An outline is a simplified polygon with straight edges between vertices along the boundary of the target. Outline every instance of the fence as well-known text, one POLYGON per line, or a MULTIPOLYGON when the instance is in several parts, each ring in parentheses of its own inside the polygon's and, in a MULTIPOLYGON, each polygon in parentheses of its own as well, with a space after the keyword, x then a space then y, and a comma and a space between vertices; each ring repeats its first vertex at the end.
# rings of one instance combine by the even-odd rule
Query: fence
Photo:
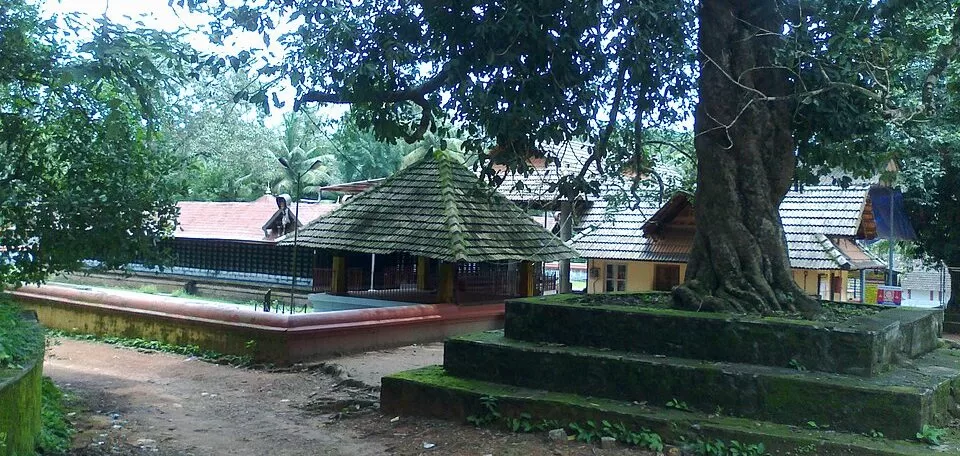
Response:
MULTIPOLYGON (((347 268, 347 291, 350 296, 378 299, 422 303, 439 303, 437 290, 439 279, 439 263, 435 261, 429 262, 422 288, 418 284, 417 264, 414 257, 395 255, 388 261, 379 261, 371 277, 369 268, 347 268)), ((518 296, 519 280, 519 264, 515 262, 506 263, 458 263, 455 270, 454 288, 456 301, 460 303, 491 302, 518 296)), ((314 268, 313 273, 314 292, 329 292, 332 280, 332 268, 314 268)), ((542 275, 537 279, 538 291, 556 289, 556 275, 542 275)))

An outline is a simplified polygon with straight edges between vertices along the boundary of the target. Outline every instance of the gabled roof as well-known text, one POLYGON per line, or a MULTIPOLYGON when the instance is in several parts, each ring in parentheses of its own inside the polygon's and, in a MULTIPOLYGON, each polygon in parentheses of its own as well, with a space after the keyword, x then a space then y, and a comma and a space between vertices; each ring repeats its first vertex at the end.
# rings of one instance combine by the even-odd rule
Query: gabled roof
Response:
POLYGON ((921 267, 910 272, 903 273, 901 276, 901 285, 904 290, 908 289, 916 291, 924 290, 925 291, 939 291, 942 287, 945 296, 950 296, 951 290, 951 280, 949 274, 944 270, 929 269, 921 267))
MULTIPOLYGON (((510 260, 551 261, 580 256, 502 195, 483 185, 473 173, 448 154, 439 152, 427 156, 376 186, 352 198, 337 210, 300 230, 298 244, 309 247, 343 251, 382 254, 402 252, 448 261, 465 261, 472 262, 510 260)), ((279 245, 290 245, 293 241, 288 234, 279 245)))
MULTIPOLYGON (((176 228, 173 234, 174 238, 183 239, 234 240, 240 241, 274 243, 275 239, 265 239, 262 225, 277 212, 276 198, 272 195, 265 195, 252 202, 208 202, 184 201, 177 204, 179 211, 176 228)), ((326 203, 307 203, 301 202, 299 208, 299 218, 302 223, 307 223, 332 211, 338 205, 326 203)))
MULTIPOLYGON (((670 255, 676 253, 673 248, 664 246, 669 252, 653 248, 653 240, 642 235, 641 227, 660 207, 653 201, 641 201, 637 207, 622 209, 604 200, 598 200, 586 213, 581 224, 581 233, 574 237, 570 244, 585 258, 650 260, 661 259, 665 262, 670 255)), ((686 249, 675 261, 682 262, 686 261, 686 249)))
POLYGON ((844 188, 833 186, 808 186, 799 191, 793 190, 787 193, 780 206, 780 215, 786 234, 819 233, 829 237, 838 236, 857 236, 863 222, 873 223, 872 213, 866 212, 868 199, 867 194, 869 187, 865 185, 857 185, 844 188))
MULTIPOLYGON (((867 188, 863 186, 846 188, 824 186, 806 187, 802 192, 792 191, 786 196, 780 209, 792 267, 806 269, 858 269, 882 267, 883 263, 852 240, 860 232, 867 200, 867 188)), ((619 211, 604 204, 596 204, 587 214, 586 220, 598 220, 594 227, 587 227, 571 241, 571 245, 587 258, 667 262, 686 262, 693 243, 693 232, 686 230, 672 230, 661 232, 679 214, 691 206, 685 194, 677 194, 661 207, 646 202, 639 210, 619 211), (605 212, 613 215, 604 217, 605 212)))

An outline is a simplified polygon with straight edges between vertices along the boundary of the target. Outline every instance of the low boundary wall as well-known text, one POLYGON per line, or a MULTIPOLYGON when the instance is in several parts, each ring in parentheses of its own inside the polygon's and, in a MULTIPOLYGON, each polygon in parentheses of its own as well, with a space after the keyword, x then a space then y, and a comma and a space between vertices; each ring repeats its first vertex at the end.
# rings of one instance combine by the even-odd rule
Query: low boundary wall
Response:
POLYGON ((179 345, 192 345, 226 354, 253 356, 255 360, 283 364, 340 354, 442 340, 453 335, 503 327, 504 304, 459 306, 451 304, 418 305, 291 315, 261 312, 212 303, 192 303, 182 299, 113 290, 87 290, 61 286, 45 285, 38 287, 24 287, 8 293, 23 307, 36 311, 42 324, 48 328, 106 336, 151 339, 179 345))
POLYGON ((40 359, 35 360, 22 369, 0 369, 0 438, 0 456, 19 456, 34 455, 37 439, 41 430, 42 361, 42 354, 40 359))

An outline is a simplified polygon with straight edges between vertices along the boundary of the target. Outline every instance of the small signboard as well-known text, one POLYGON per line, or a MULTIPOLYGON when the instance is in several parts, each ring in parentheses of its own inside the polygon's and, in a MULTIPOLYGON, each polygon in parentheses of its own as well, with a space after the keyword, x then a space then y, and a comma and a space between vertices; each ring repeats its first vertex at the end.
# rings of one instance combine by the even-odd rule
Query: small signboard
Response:
POLYGON ((880 305, 893 306, 900 306, 902 301, 902 288, 893 286, 877 286, 877 299, 876 303, 880 305))
POLYGON ((864 285, 864 297, 863 302, 867 304, 879 304, 882 302, 878 298, 879 296, 878 289, 886 283, 886 270, 867 270, 863 272, 864 285))

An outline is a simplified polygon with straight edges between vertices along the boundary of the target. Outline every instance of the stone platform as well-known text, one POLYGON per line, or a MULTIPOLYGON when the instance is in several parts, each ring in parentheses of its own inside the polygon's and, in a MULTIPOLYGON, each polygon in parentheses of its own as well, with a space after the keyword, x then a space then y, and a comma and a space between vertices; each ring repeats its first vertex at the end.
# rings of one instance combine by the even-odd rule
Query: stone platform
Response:
POLYGON ((456 337, 446 341, 444 365, 383 378, 382 405, 388 414, 415 414, 461 420, 482 410, 481 397, 495 397, 504 416, 528 414, 536 419, 554 419, 570 422, 582 419, 618 421, 655 430, 667 439, 722 439, 764 443, 773 454, 931 454, 928 448, 912 440, 924 425, 943 427, 959 414, 954 391, 960 392, 960 350, 941 348, 942 310, 893 309, 869 312, 835 323, 606 305, 583 305, 560 298, 519 300, 507 302, 505 330, 456 337), (861 437, 882 433, 888 440, 861 437))
POLYGON ((505 335, 512 339, 614 349, 684 358, 745 363, 783 367, 798 363, 809 370, 871 376, 887 370, 897 358, 916 358, 936 348, 943 318, 941 310, 896 308, 880 311, 873 315, 855 317, 840 323, 820 322, 781 318, 608 305, 583 305, 557 298, 551 299, 534 299, 510 301, 506 304, 505 335))
POLYGON ((865 433, 876 431, 893 438, 911 438, 924 424, 949 421, 951 388, 960 388, 960 350, 939 350, 905 367, 868 378, 779 367, 677 358, 580 347, 544 345, 504 338, 500 331, 451 338, 445 343, 444 368, 449 375, 497 383, 627 401, 663 405, 674 399, 685 402, 691 409, 710 412, 720 409, 726 415, 797 425, 813 421, 837 430, 865 433))

